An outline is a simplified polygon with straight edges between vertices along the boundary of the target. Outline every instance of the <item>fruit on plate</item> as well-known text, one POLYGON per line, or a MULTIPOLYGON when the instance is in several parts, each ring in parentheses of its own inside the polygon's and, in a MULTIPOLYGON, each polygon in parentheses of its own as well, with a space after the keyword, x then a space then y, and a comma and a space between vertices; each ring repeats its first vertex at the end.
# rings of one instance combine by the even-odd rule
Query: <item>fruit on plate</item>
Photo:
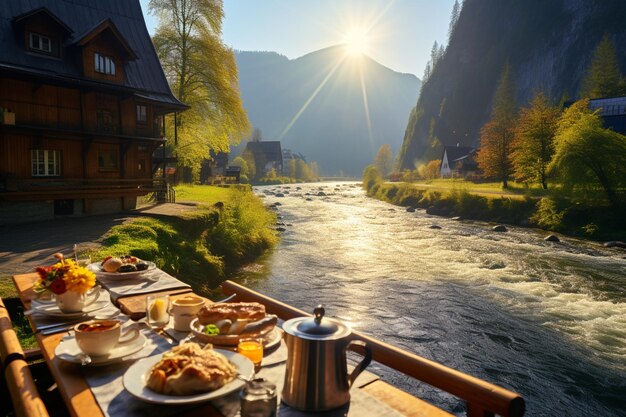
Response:
POLYGON ((116 273, 123 273, 140 271, 147 270, 150 264, 134 256, 129 255, 125 255, 120 257, 115 257, 109 256, 104 259, 101 263, 101 267, 105 272, 116 273))

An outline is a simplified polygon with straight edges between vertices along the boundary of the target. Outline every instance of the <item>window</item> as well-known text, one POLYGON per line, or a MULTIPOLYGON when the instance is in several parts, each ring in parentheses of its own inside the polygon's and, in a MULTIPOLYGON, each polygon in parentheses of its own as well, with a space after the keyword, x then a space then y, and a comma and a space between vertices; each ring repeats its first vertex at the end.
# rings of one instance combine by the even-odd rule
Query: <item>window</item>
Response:
POLYGON ((119 169, 119 165, 118 152, 115 150, 99 150, 98 153, 98 171, 116 171, 119 169))
POLYGON ((34 50, 39 52, 52 53, 52 39, 48 37, 35 33, 29 33, 29 45, 30 49, 34 50))
POLYGON ((60 176, 60 151, 54 150, 31 150, 32 172, 32 176, 60 176))
POLYGON ((144 105, 137 105, 137 122, 142 123, 146 123, 147 121, 147 107, 144 105))
POLYGON ((110 132, 115 133, 116 129, 115 122, 115 118, 114 114, 110 110, 98 109, 96 113, 98 131, 105 132, 110 132))
POLYGON ((112 57, 105 56, 98 53, 94 53, 94 67, 95 71, 100 73, 114 75, 116 74, 115 63, 112 57))

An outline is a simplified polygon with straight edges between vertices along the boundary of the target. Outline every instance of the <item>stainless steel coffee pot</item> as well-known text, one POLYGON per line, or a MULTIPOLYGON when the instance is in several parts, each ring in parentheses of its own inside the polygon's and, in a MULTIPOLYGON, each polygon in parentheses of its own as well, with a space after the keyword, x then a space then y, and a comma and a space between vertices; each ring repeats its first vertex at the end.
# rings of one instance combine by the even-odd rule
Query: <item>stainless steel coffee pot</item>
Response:
POLYGON ((315 317, 301 317, 286 321, 283 326, 288 353, 282 399, 287 405, 300 410, 311 411, 324 411, 341 407, 350 401, 350 388, 357 377, 371 362, 371 350, 364 342, 351 340, 351 329, 345 324, 337 320, 324 317, 325 309, 319 304, 314 311, 315 317), (347 370, 346 350, 355 345, 360 345, 365 351, 365 355, 349 376, 347 370))

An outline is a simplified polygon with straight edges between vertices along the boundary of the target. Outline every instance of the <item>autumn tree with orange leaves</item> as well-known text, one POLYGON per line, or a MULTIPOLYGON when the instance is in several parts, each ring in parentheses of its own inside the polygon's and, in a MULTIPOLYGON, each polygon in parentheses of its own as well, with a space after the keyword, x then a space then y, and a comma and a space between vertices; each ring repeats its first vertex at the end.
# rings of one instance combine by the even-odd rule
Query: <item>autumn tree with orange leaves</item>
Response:
POLYGON ((506 63, 496 90, 492 112, 491 120, 486 123, 481 130, 480 141, 480 148, 477 155, 477 162, 485 177, 499 179, 503 184, 503 188, 508 188, 508 180, 512 170, 512 165, 510 159, 512 144, 515 134, 516 110, 514 95, 514 88, 511 76, 510 66, 506 63))

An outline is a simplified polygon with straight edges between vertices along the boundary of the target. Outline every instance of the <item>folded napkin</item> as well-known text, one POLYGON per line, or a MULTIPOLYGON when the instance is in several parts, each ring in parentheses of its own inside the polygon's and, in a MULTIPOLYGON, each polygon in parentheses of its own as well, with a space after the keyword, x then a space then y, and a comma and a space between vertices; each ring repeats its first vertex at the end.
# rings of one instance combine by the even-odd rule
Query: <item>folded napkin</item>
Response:
POLYGON ((122 296, 136 295, 150 293, 167 290, 191 288, 191 286, 173 277, 160 269, 156 268, 143 274, 138 278, 121 279, 117 277, 103 276, 96 276, 101 285, 110 292, 111 298, 115 303, 122 296))

